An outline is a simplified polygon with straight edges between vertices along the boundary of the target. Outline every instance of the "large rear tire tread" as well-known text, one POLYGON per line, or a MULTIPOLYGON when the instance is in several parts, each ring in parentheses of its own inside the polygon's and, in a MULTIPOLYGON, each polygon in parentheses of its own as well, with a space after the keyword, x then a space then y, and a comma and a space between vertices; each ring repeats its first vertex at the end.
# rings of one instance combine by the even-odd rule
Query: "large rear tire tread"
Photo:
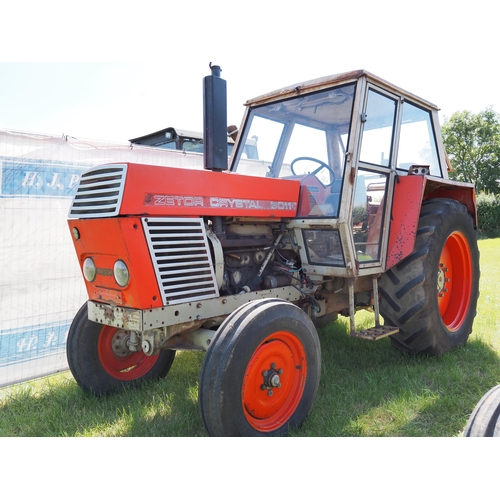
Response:
POLYGON ((235 310, 221 325, 204 358, 199 381, 199 407, 201 418, 210 436, 282 436, 299 427, 310 413, 319 386, 321 355, 319 340, 314 325, 305 312, 291 303, 278 299, 263 299, 250 302, 235 310), (268 391, 252 390, 260 387, 262 372, 268 368, 268 359, 274 359, 274 345, 282 349, 277 356, 279 366, 282 359, 281 354, 286 353, 284 373, 280 374, 282 387, 275 389, 274 394, 268 397, 268 391), (265 365, 259 364, 259 359, 265 359, 265 365), (266 408, 269 400, 272 408, 266 408))
POLYGON ((134 353, 114 359, 111 346, 103 342, 103 335, 111 336, 117 329, 97 324, 88 319, 87 303, 85 303, 77 313, 69 329, 66 348, 69 367, 78 385, 84 390, 99 396, 112 393, 126 387, 130 387, 147 380, 155 380, 165 377, 169 371, 175 358, 175 351, 169 350, 161 350, 157 355, 148 357, 142 352, 134 353))
POLYGON ((413 252, 406 258, 381 276, 379 283, 380 299, 380 311, 387 325, 397 326, 400 331, 391 337, 391 343, 396 349, 412 354, 442 354, 465 343, 472 331, 479 293, 479 254, 476 235, 471 218, 462 204, 452 199, 432 199, 423 203, 413 252), (451 281, 444 285, 445 293, 450 292, 449 307, 443 302, 442 294, 438 297, 438 285, 445 280, 451 281), (450 272, 447 267, 443 267, 443 259, 453 268, 450 272), (448 280, 452 272, 455 272, 455 280, 448 280), (447 274, 441 270, 446 268, 447 274))
POLYGON ((481 399, 476 406, 471 415, 464 431, 464 437, 500 437, 500 385, 489 390, 481 399))

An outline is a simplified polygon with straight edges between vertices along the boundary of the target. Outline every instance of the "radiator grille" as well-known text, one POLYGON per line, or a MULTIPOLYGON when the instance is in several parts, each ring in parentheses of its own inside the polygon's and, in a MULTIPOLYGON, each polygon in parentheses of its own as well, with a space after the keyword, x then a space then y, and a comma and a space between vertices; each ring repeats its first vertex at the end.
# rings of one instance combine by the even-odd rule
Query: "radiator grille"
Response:
POLYGON ((199 218, 146 218, 142 220, 159 287, 162 294, 163 304, 174 304, 215 297, 219 296, 217 285, 203 219, 199 218))
POLYGON ((73 199, 68 216, 70 219, 85 218, 110 217, 119 214, 125 181, 127 164, 114 164, 94 167, 84 172, 81 176, 77 191, 73 199))

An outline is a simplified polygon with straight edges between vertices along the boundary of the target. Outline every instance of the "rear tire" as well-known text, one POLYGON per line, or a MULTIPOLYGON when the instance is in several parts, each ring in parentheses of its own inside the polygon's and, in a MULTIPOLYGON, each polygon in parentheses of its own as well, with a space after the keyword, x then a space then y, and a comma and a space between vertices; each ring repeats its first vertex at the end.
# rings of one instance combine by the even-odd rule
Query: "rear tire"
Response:
POLYGON ((69 330, 67 342, 67 355, 69 367, 79 386, 86 391, 99 395, 107 394, 128 386, 133 386, 142 381, 158 379, 166 376, 171 367, 175 357, 175 351, 169 350, 162 350, 156 355, 148 356, 141 352, 133 352, 126 350, 126 339, 129 332, 112 327, 95 323, 88 319, 87 303, 85 303, 77 313, 69 330))
POLYGON ((470 417, 464 432, 464 437, 500 437, 500 385, 493 388, 485 394, 477 404, 470 417))
POLYGON ((222 324, 204 358, 199 381, 199 408, 204 425, 211 436, 281 436, 296 428, 300 427, 309 414, 315 399, 319 383, 321 356, 319 341, 315 327, 306 313, 291 303, 277 299, 264 299, 250 302, 236 309, 222 324))
POLYGON ((479 294, 479 254, 476 235, 471 218, 462 204, 452 199, 433 199, 425 202, 422 206, 414 250, 409 256, 381 276, 379 287, 381 299, 380 310, 386 324, 399 327, 400 333, 391 336, 391 343, 395 348, 413 354, 423 353, 442 354, 465 343, 471 333, 479 294))

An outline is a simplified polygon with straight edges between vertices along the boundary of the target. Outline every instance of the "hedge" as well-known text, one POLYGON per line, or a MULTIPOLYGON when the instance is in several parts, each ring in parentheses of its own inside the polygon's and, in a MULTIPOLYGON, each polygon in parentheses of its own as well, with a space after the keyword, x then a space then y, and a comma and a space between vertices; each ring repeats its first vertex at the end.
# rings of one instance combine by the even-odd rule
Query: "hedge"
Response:
POLYGON ((488 234, 495 235, 500 232, 500 196, 487 193, 479 193, 477 196, 478 224, 478 230, 483 233, 488 234))

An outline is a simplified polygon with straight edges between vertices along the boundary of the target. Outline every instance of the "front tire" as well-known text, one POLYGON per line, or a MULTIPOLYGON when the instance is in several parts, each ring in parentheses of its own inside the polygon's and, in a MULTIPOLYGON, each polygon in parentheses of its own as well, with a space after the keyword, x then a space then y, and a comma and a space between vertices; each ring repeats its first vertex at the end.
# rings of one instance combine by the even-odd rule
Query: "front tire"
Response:
POLYGON ((422 206, 414 249, 409 256, 381 276, 379 287, 381 297, 380 310, 386 324, 399 327, 400 333, 391 336, 391 343, 395 348, 413 354, 423 353, 442 354, 465 343, 471 333, 479 294, 479 254, 476 236, 471 219, 463 205, 452 199, 433 199, 425 202, 422 206))
POLYGON ((158 379, 166 376, 171 367, 175 357, 175 351, 167 350, 162 350, 156 355, 148 356, 141 352, 132 352, 127 349, 126 342, 129 332, 110 326, 97 324, 88 319, 87 303, 85 303, 77 313, 69 330, 67 342, 67 356, 69 367, 79 386, 86 391, 99 395, 108 394, 127 386, 132 386, 142 381, 158 379))
POLYGON ((236 309, 221 325, 204 359, 199 379, 199 408, 204 425, 211 436, 281 436, 300 426, 308 416, 313 405, 319 384, 321 356, 319 341, 315 327, 305 312, 291 303, 277 299, 264 299, 250 302, 236 309))

